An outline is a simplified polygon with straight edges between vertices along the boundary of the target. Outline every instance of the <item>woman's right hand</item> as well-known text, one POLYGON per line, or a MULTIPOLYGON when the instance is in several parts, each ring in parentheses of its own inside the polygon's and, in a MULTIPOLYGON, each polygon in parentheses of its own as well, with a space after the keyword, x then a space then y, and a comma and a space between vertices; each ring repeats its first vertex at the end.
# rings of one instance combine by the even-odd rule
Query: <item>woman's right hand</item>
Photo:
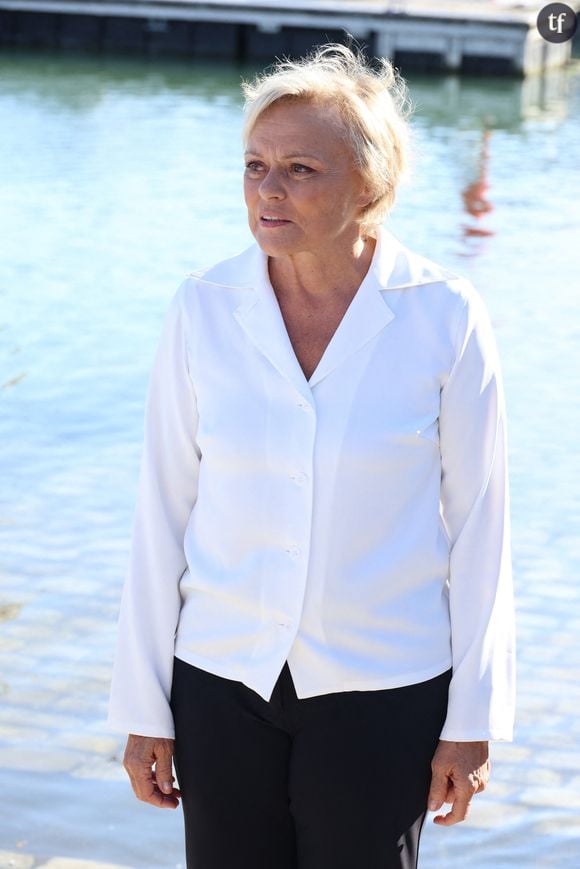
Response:
POLYGON ((127 741, 123 764, 129 776, 133 790, 138 799, 161 808, 178 808, 181 793, 178 789, 173 787, 172 762, 174 746, 174 740, 165 738, 148 737, 130 734, 127 741))

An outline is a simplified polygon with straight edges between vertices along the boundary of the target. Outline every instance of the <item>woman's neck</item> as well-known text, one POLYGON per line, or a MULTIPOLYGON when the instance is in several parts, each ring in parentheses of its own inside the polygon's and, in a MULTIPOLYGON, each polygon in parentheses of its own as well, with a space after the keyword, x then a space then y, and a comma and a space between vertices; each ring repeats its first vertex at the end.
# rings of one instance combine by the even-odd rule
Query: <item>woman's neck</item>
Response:
POLYGON ((373 256, 376 242, 374 238, 369 237, 365 239, 359 238, 350 246, 331 255, 306 252, 280 257, 269 257, 268 266, 271 283, 277 294, 321 301, 338 293, 342 295, 354 294, 362 282, 369 269, 373 256))

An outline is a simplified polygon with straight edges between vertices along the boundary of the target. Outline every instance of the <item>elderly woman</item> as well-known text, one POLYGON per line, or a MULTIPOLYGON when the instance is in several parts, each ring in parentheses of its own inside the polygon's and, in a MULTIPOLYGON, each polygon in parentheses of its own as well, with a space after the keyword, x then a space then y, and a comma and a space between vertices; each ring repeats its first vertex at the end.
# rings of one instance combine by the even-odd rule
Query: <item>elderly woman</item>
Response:
POLYGON ((382 227, 409 154, 406 87, 387 60, 377 70, 344 46, 326 46, 299 62, 284 61, 246 87, 244 194, 255 244, 243 253, 185 278, 169 306, 149 385, 143 453, 129 571, 123 595, 110 709, 111 726, 129 734, 124 762, 137 797, 160 807, 184 806, 188 867, 195 869, 390 869, 415 866, 425 813, 452 804, 434 822, 448 826, 465 819, 473 796, 488 783, 488 741, 511 739, 513 712, 513 626, 504 396, 496 344, 483 300, 468 281, 407 248, 382 227))

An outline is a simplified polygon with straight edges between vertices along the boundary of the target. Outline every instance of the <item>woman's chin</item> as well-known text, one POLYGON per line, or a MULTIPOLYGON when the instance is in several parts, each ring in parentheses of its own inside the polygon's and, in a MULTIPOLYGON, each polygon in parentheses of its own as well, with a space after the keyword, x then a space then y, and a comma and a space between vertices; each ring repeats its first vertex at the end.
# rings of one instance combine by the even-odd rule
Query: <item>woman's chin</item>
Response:
POLYGON ((263 230, 258 229, 258 231, 253 233, 255 239, 263 252, 269 256, 276 257, 291 255, 298 252, 299 246, 288 237, 284 238, 282 234, 269 229, 263 230))

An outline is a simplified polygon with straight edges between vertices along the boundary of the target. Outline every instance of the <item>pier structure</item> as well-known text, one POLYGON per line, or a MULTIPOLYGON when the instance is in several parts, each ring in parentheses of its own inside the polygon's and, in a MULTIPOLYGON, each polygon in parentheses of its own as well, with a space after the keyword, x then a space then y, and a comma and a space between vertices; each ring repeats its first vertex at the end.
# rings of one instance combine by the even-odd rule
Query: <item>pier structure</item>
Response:
MULTIPOLYGON (((390 57, 398 67, 431 71, 500 74, 522 76, 567 64, 571 53, 571 41, 554 44, 543 39, 535 26, 539 5, 525 0, 445 0, 439 4, 427 0, 0 0, 0 46, 30 46, 168 54, 205 58, 219 58, 239 61, 270 60, 276 56, 301 54, 320 42, 341 41, 350 33, 374 56, 390 57)), ((578 12, 580 0, 568 0, 568 5, 578 12)))

